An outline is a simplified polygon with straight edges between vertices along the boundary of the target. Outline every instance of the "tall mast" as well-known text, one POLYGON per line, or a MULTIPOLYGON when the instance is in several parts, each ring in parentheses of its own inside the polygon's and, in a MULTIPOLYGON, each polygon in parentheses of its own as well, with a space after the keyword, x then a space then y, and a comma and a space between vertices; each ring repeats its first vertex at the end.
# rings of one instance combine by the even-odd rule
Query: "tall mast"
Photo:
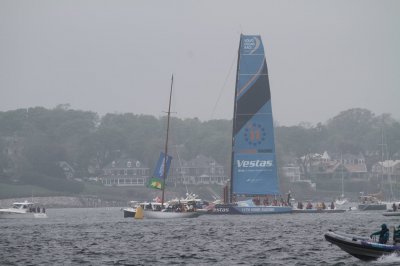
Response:
POLYGON ((169 130, 171 107, 172 92, 173 86, 173 74, 172 74, 170 91, 169 104, 167 115, 167 129, 165 147, 164 161, 163 178, 164 182, 162 188, 162 200, 161 205, 163 209, 164 199, 164 195, 166 183, 167 173, 166 175, 166 170, 168 151, 168 144, 169 130))
POLYGON ((241 33, 240 38, 238 53, 237 65, 236 78, 235 88, 234 99, 234 109, 232 123, 232 128, 233 126, 232 133, 232 141, 231 162, 231 171, 230 175, 231 175, 230 183, 229 202, 232 203, 233 201, 233 181, 234 161, 234 145, 235 137, 236 119, 237 95, 237 91, 239 76, 239 70, 240 64, 239 66, 240 58, 240 50, 242 39, 242 35, 241 33))

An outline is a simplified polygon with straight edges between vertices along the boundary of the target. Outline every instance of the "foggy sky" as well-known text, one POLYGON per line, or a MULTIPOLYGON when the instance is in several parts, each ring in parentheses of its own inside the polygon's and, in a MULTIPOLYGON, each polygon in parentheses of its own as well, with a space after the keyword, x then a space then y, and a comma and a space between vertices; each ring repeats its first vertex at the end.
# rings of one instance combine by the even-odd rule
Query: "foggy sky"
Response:
POLYGON ((235 72, 240 33, 262 35, 269 71, 274 119, 281 125, 295 125, 303 121, 314 123, 325 122, 342 111, 355 107, 366 108, 377 114, 391 113, 396 119, 400 119, 400 1, 350 1, 234 1, 230 0, 216 1, 165 1, 29 1, 1 0, 0 5, 0 111, 37 106, 53 108, 59 104, 69 103, 72 109, 89 110, 100 114, 128 112, 161 116, 167 108, 171 74, 174 73, 173 111, 181 118, 197 117, 202 120, 232 118, 235 72))

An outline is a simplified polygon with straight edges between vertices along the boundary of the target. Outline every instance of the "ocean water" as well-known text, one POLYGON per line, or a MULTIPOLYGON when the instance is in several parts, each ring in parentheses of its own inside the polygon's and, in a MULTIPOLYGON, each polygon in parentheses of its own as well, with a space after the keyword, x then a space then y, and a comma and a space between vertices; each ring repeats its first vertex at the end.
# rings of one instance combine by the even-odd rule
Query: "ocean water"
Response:
POLYGON ((291 214, 250 216, 228 215, 204 215, 193 219, 171 220, 136 220, 132 218, 123 218, 123 212, 118 208, 95 208, 91 209, 47 209, 48 219, 24 219, 18 220, 4 219, 0 220, 0 265, 7 265, 400 265, 400 257, 393 255, 381 258, 377 261, 368 263, 360 261, 324 240, 324 233, 329 229, 362 235, 367 235, 378 230, 383 221, 390 226, 400 224, 400 218, 382 216, 382 212, 364 212, 352 211, 340 214, 291 214))

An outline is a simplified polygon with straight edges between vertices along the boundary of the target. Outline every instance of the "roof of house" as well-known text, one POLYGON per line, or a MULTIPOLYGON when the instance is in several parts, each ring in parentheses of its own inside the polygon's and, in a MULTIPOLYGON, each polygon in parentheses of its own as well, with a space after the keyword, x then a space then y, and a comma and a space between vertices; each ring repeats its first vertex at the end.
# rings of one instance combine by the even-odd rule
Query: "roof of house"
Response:
POLYGON ((323 170, 319 172, 331 173, 335 172, 342 171, 342 170, 347 173, 365 173, 367 172, 367 168, 365 163, 357 164, 342 164, 341 162, 337 161, 328 161, 330 162, 321 163, 321 166, 323 166, 323 170))
POLYGON ((366 164, 362 163, 364 164, 345 164, 345 167, 349 172, 354 173, 367 173, 367 169, 366 164))
POLYGON ((378 164, 386 168, 391 168, 397 165, 398 164, 400 164, 400 160, 386 160, 382 162, 378 162, 378 164))

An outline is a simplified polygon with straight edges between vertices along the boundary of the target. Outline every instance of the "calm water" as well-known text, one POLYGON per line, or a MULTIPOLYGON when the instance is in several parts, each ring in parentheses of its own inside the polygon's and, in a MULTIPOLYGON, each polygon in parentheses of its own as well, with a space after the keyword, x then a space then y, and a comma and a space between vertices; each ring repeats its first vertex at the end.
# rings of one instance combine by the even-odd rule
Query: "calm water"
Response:
MULTIPOLYGON (((366 263, 352 257, 324 240, 323 235, 329 228, 362 235, 367 235, 379 229, 381 223, 385 222, 389 225, 400 225, 400 219, 381 216, 381 212, 349 212, 342 214, 300 214, 253 216, 203 216, 194 219, 174 220, 137 220, 125 218, 119 208, 98 209, 48 209, 49 219, 0 220, 0 265, 168 265, 172 264, 189 265, 365 265, 366 263)), ((367 265, 400 265, 400 257, 389 256, 367 265)))

